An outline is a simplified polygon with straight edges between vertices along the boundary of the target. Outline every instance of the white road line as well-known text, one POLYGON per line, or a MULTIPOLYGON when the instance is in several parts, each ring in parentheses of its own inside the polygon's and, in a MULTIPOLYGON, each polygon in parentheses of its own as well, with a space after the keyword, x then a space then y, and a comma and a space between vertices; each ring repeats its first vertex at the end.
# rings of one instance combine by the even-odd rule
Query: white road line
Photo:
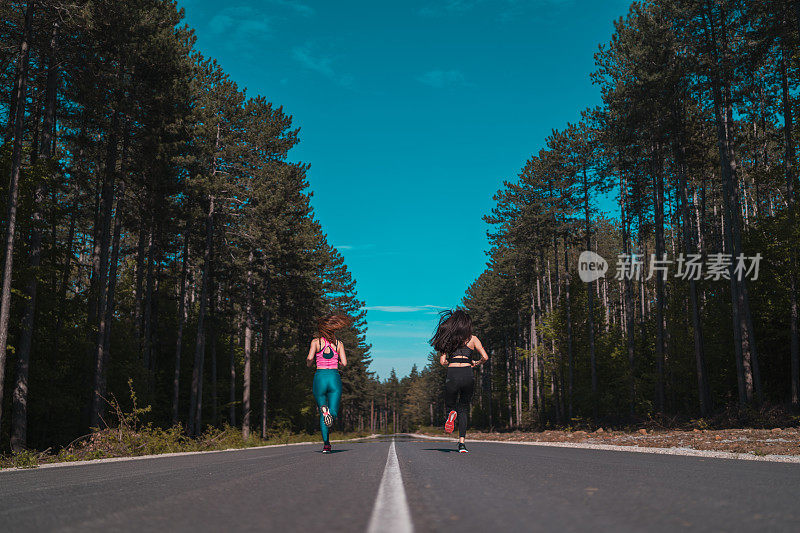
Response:
POLYGON ((413 533, 413 528, 396 452, 394 437, 391 442, 384 471, 370 519, 367 529, 367 533, 413 533))

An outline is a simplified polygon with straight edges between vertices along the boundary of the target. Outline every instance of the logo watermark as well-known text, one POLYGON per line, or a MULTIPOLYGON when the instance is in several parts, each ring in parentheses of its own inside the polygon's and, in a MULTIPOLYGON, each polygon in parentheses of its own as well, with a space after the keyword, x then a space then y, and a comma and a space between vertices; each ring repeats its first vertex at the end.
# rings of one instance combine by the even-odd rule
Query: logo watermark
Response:
POLYGON ((591 251, 584 251, 579 255, 578 270, 581 280, 587 283, 594 281, 604 276, 608 269, 608 263, 603 257, 596 253, 591 251))
MULTIPOLYGON (((704 262, 702 254, 679 254, 670 260, 665 253, 660 258, 651 253, 645 274, 644 254, 618 254, 614 280, 650 280, 657 276, 664 280, 670 277, 685 280, 730 280, 731 276, 740 281, 745 278, 752 280, 758 280, 760 263, 762 257, 760 253, 750 256, 719 253, 708 254, 704 262)), ((578 272, 581 280, 588 283, 603 277, 608 269, 608 264, 604 258, 592 251, 582 251, 578 261, 578 272)))

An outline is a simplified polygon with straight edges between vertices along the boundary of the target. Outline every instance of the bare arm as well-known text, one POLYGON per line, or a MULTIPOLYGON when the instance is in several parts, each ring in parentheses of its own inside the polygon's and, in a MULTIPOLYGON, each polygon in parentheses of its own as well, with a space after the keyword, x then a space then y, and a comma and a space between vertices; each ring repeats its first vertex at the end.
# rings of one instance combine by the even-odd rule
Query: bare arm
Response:
POLYGON ((473 367, 477 367, 485 363, 489 358, 487 353, 482 345, 481 341, 475 336, 473 336, 473 342, 474 350, 478 351, 481 356, 480 360, 473 363, 473 367))
POLYGON ((306 363, 308 367, 313 367, 315 355, 317 351, 318 343, 316 338, 311 341, 308 353, 306 363))
POLYGON ((449 363, 447 359, 447 355, 443 353, 441 353, 440 356, 439 361, 442 366, 446 367, 450 364, 449 363))
POLYGON ((338 341, 338 345, 339 349, 338 351, 339 355, 339 365, 343 367, 347 367, 347 361, 344 344, 338 341))

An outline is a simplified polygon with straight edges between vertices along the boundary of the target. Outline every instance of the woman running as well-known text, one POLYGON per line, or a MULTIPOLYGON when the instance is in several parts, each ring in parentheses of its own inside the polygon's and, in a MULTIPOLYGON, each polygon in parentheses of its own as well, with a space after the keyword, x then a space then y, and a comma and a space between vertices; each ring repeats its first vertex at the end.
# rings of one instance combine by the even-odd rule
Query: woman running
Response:
POLYGON ((329 439, 329 431, 337 415, 342 392, 342 385, 338 369, 340 364, 344 368, 347 364, 344 345, 336 337, 335 332, 348 325, 349 321, 345 315, 331 314, 318 319, 318 335, 311 342, 307 358, 307 366, 311 367, 316 363, 316 371, 314 376, 312 389, 314 397, 320 411, 320 426, 324 443, 322 453, 331 453, 331 447, 329 439))
POLYGON ((468 453, 465 443, 468 415, 474 387, 474 378, 473 369, 488 361, 488 356, 479 339, 472 334, 472 322, 470 317, 464 310, 456 309, 441 313, 437 329, 430 343, 440 354, 440 365, 447 367, 444 395, 446 408, 448 414, 444 429, 448 433, 452 433, 457 419, 459 430, 458 452, 468 453), (476 351, 480 356, 477 360, 473 359, 476 351))

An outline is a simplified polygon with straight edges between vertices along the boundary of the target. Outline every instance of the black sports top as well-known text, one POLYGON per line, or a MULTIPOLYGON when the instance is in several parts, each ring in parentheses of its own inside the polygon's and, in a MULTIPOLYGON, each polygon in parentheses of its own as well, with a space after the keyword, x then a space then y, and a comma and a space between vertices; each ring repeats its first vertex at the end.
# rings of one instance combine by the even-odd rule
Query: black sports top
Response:
POLYGON ((470 363, 472 359, 473 350, 465 344, 455 350, 450 354, 448 359, 450 363, 470 363))

